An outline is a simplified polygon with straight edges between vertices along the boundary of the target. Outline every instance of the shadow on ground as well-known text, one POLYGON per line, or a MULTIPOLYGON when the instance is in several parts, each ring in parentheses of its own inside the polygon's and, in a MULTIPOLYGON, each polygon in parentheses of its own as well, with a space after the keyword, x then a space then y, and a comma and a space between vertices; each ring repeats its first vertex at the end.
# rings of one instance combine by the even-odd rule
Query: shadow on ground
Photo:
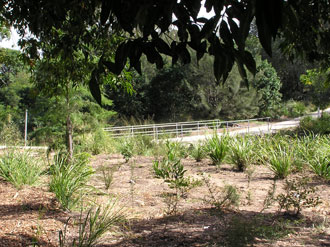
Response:
MULTIPOLYGON (((103 247, 150 246, 164 247, 169 246, 175 247, 178 246, 273 246, 276 240, 285 238, 291 233, 290 238, 300 231, 301 227, 306 230, 315 226, 310 220, 303 218, 299 219, 280 215, 247 211, 233 212, 235 211, 228 211, 221 214, 213 209, 204 209, 186 211, 177 216, 167 216, 159 219, 141 220, 131 221, 125 236, 121 241, 105 240, 106 244, 99 245, 103 247)), ((324 244, 330 244, 330 236, 326 234, 315 233, 303 240, 309 246, 328 246, 324 244)))

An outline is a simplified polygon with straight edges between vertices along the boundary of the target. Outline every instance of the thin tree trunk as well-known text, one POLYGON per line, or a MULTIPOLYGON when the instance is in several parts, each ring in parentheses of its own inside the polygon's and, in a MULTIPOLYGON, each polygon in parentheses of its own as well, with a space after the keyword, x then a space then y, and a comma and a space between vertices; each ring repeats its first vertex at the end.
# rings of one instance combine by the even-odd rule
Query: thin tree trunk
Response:
POLYGON ((70 114, 68 112, 66 123, 66 133, 67 145, 68 157, 69 161, 71 161, 73 157, 73 144, 72 123, 70 118, 70 114))
POLYGON ((66 94, 67 113, 66 126, 66 140, 68 156, 68 160, 70 163, 73 158, 73 128, 70 115, 71 115, 70 102, 69 87, 69 83, 67 83, 66 94))

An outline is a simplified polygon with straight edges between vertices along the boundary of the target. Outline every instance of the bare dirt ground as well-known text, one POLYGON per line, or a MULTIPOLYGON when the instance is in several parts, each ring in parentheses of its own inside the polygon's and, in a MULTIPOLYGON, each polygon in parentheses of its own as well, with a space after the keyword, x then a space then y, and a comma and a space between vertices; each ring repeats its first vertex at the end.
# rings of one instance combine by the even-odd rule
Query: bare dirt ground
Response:
MULTIPOLYGON (((166 214, 168 198, 165 194, 171 192, 167 184, 160 179, 154 178, 152 171, 152 157, 136 157, 128 163, 124 162, 120 155, 99 155, 92 158, 91 164, 97 171, 101 167, 116 167, 113 177, 113 182, 108 190, 104 190, 104 184, 99 171, 92 179, 91 184, 100 190, 89 197, 91 201, 104 204, 113 196, 118 197, 118 205, 123 208, 127 218, 127 223, 104 236, 99 245, 104 247, 155 246, 293 246, 330 246, 330 188, 328 184, 308 173, 302 175, 312 177, 311 186, 315 186, 322 203, 313 208, 304 209, 301 217, 295 218, 277 212, 278 206, 275 202, 267 209, 262 211, 265 198, 272 187, 273 181, 273 174, 267 167, 256 166, 251 176, 250 183, 246 173, 237 172, 229 165, 224 165, 219 169, 210 165, 210 161, 206 159, 199 163, 187 158, 182 160, 188 175, 196 179, 202 179, 202 172, 205 177, 209 176, 213 188, 218 191, 226 185, 232 185, 236 187, 240 195, 239 207, 224 208, 221 212, 217 210, 206 200, 209 196, 208 188, 204 184, 191 189, 185 197, 178 203, 178 212, 175 216, 166 214)), ((75 218, 77 214, 62 211, 53 194, 47 191, 47 186, 31 187, 25 187, 19 191, 9 184, 0 180, 0 247, 25 246, 58 246, 58 236, 59 230, 63 229, 69 217, 75 218)), ((76 227, 71 219, 69 223, 69 232, 73 237, 76 227)), ((278 181, 276 193, 282 193, 284 181, 278 181)))

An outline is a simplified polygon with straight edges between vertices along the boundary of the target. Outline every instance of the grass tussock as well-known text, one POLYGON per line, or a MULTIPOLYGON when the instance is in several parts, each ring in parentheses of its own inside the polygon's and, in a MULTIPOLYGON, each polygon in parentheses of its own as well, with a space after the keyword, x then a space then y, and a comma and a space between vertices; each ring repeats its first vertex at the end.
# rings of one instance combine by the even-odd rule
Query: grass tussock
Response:
POLYGON ((22 188, 23 185, 34 185, 38 182, 41 175, 44 169, 42 163, 28 152, 21 152, 13 150, 8 150, 4 155, 0 157, 0 177, 7 181, 11 183, 18 189, 22 188))

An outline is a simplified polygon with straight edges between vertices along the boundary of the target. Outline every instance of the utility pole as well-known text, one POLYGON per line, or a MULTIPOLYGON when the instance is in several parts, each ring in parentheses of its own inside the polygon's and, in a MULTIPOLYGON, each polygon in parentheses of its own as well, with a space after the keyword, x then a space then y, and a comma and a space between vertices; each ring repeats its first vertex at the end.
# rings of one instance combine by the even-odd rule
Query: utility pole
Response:
POLYGON ((25 133, 24 138, 25 136, 24 141, 25 139, 24 143, 24 146, 28 145, 27 144, 27 127, 28 115, 28 111, 26 108, 25 115, 25 133))

